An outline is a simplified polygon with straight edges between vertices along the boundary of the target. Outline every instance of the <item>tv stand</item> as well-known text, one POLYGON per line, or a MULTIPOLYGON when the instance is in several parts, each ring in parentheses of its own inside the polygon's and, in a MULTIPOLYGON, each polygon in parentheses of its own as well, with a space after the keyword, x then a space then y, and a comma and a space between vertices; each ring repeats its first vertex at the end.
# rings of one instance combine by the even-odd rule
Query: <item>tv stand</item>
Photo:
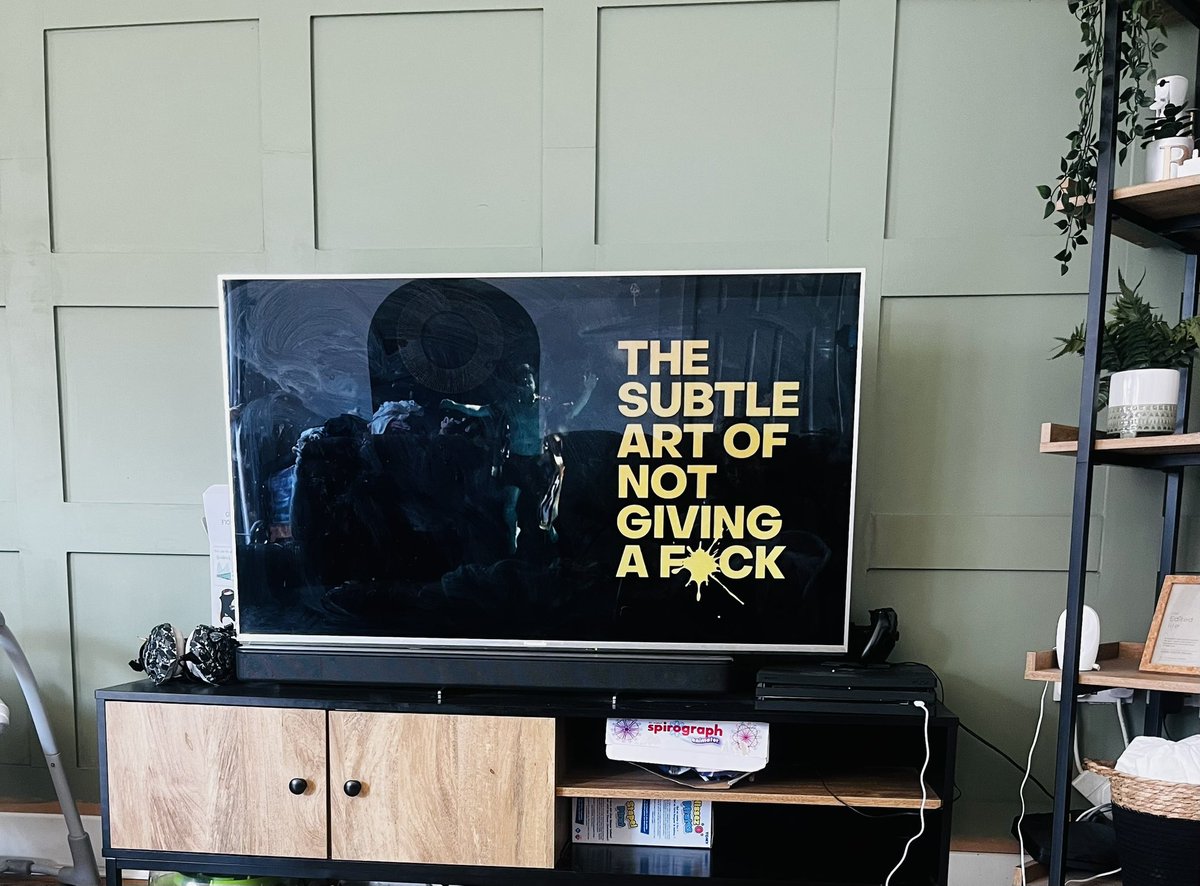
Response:
POLYGON ((319 683, 367 684, 397 686, 462 686, 595 691, 659 691, 673 693, 728 693, 734 682, 734 659, 724 655, 669 655, 593 652, 498 649, 485 652, 430 648, 290 646, 249 645, 238 650, 238 675, 245 680, 314 684, 319 683))
MULTIPOLYGON (((141 682, 98 691, 104 850, 109 884, 128 869, 179 870, 218 875, 474 884, 485 886, 661 883, 693 876, 714 884, 880 886, 917 828, 921 792, 917 775, 925 754, 924 714, 909 704, 884 712, 757 711, 751 696, 691 696, 453 690, 242 683, 221 687, 141 682), (724 791, 684 788, 604 757, 605 719, 624 716, 770 722, 770 762, 755 780, 724 791), (713 800, 713 848, 696 850, 579 845, 571 842, 571 798, 599 796, 633 799, 713 800)), ((925 829, 892 884, 946 884, 953 791, 957 718, 936 702, 930 712, 925 829)))

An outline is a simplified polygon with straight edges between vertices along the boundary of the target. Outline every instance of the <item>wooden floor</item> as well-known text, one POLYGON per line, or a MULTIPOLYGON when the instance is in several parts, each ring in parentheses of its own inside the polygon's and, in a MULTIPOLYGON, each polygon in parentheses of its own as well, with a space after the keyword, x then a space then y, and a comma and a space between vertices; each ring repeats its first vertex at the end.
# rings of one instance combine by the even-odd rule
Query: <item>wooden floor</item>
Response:
MULTIPOLYGON (((61 807, 57 801, 34 801, 10 799, 0 796, 0 813, 38 813, 61 814, 61 807)), ((77 803, 77 808, 81 815, 100 816, 100 805, 96 803, 77 803)))

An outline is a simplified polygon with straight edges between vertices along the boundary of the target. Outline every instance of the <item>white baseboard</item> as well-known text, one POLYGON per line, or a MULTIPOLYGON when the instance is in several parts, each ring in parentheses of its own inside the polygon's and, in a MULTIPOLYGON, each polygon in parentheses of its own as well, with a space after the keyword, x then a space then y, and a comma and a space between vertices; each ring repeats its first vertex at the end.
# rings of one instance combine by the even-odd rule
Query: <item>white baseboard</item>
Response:
MULTIPOLYGON (((46 813, 0 812, 0 857, 51 859, 59 864, 69 864, 71 860, 67 844, 67 833, 65 821, 60 815, 46 813)), ((100 854, 102 844, 101 821, 98 816, 82 816, 83 824, 90 837, 97 860, 103 870, 102 858, 100 854)))
POLYGON ((948 886, 1011 886, 1018 853, 990 853, 951 851, 949 861, 949 878, 948 886))

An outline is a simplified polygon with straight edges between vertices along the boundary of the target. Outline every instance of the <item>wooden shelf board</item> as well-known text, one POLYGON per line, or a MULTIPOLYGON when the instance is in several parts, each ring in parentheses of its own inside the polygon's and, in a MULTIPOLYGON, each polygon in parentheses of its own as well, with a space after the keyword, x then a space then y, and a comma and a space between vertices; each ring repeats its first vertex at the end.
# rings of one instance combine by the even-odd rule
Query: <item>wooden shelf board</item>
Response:
MULTIPOLYGON (((743 782, 729 789, 694 788, 678 785, 641 770, 569 775, 556 786, 556 795, 562 797, 706 800, 722 803, 746 803, 817 806, 849 806, 879 808, 918 809, 921 804, 921 794, 916 771, 902 768, 879 768, 850 775, 832 774, 825 776, 775 778, 760 774, 754 783, 743 782)), ((926 809, 941 808, 940 797, 929 788, 926 809)))
MULTIPOLYGON (((1200 453, 1200 433, 1190 433, 1132 438, 1103 438, 1096 440, 1094 451, 1152 455, 1200 453)), ((1045 422, 1041 427, 1039 452, 1049 454, 1075 455, 1078 450, 1078 429, 1074 426, 1045 422)))
POLYGON ((1114 217, 1112 230, 1115 235, 1139 245, 1152 246, 1160 242, 1154 235, 1168 236, 1179 246, 1191 250, 1200 247, 1200 229, 1191 229, 1165 235, 1162 230, 1175 220, 1200 212, 1200 176, 1188 176, 1182 178, 1118 188, 1112 193, 1114 217), (1147 237, 1139 225, 1122 217, 1122 212, 1134 215, 1145 223, 1152 236, 1147 237))
POLYGON ((1157 221, 1164 221, 1195 213, 1200 209, 1200 176, 1189 176, 1158 182, 1153 182, 1114 189, 1112 196, 1114 203, 1133 210, 1145 218, 1157 221))
MULTIPOLYGON (((0 813, 25 813, 61 815, 61 807, 57 801, 29 800, 0 797, 0 813)), ((101 812, 100 805, 96 803, 77 802, 76 806, 80 815, 91 816, 99 816, 101 812)))
MULTIPOLYGON (((1139 669, 1144 643, 1121 642, 1101 644, 1098 659, 1100 670, 1079 673, 1079 684, 1086 686, 1139 689, 1193 694, 1200 693, 1200 677, 1196 676, 1144 672, 1139 669)), ((1056 653, 1053 649, 1027 653, 1025 676, 1026 680, 1046 682, 1061 682, 1062 672, 1056 665, 1056 653)))

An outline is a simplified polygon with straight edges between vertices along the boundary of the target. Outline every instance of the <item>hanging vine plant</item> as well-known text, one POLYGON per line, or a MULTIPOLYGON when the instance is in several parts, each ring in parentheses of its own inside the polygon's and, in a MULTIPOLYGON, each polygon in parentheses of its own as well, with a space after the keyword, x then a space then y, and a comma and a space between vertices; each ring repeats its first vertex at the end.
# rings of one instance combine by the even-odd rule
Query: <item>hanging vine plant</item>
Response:
MULTIPOLYGON (((1104 0, 1068 0, 1068 9, 1080 22, 1083 48, 1074 70, 1083 72, 1084 82, 1076 91, 1080 115, 1078 127, 1067 134, 1069 149, 1060 162, 1060 177, 1054 185, 1038 185, 1038 193, 1046 201, 1044 218, 1056 215, 1055 225, 1065 238, 1065 247, 1054 257, 1060 264, 1060 274, 1066 274, 1071 260, 1079 247, 1085 245, 1097 188, 1098 116, 1097 94, 1102 74, 1104 0)), ((1122 34, 1119 48, 1122 76, 1116 124, 1119 162, 1125 162, 1130 145, 1144 134, 1139 113, 1153 101, 1154 62, 1165 46, 1154 34, 1165 35, 1161 0, 1127 0, 1122 10, 1122 34)))

